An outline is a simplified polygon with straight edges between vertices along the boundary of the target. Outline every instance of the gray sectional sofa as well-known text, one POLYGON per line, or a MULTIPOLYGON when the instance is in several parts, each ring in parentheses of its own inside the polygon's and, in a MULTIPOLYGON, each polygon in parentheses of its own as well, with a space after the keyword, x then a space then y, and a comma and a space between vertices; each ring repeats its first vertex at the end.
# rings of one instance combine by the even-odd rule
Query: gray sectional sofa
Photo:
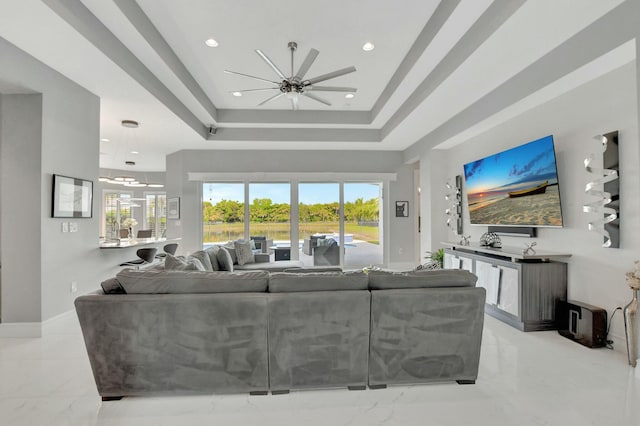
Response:
POLYGON ((468 272, 455 270, 402 273, 376 272, 327 272, 307 271, 270 273, 263 271, 170 271, 156 268, 148 270, 123 270, 114 278, 103 283, 104 290, 77 298, 75 304, 99 394, 106 400, 132 395, 215 393, 283 393, 296 389, 347 387, 356 389, 383 387, 387 385, 447 381, 474 383, 477 376, 483 324, 485 289, 475 286, 476 277, 468 272))

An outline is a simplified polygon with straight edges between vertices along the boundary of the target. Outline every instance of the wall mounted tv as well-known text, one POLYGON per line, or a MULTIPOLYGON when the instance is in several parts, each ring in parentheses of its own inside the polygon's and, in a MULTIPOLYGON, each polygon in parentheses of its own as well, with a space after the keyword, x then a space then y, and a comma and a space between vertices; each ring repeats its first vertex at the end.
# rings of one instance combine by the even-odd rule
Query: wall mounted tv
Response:
POLYGON ((563 225, 553 137, 552 135, 539 139, 464 165, 464 172, 470 221, 472 225, 499 225, 537 227, 562 227, 563 225))

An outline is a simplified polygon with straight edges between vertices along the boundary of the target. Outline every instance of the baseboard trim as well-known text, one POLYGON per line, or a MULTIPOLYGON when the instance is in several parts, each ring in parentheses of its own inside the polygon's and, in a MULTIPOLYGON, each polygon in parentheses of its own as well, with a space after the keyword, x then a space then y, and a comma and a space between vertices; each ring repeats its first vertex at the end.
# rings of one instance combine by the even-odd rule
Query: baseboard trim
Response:
POLYGON ((42 337, 42 323, 38 322, 34 322, 30 323, 0 323, 0 338, 37 338, 42 337))
POLYGON ((48 333, 51 326, 60 320, 76 313, 73 309, 57 315, 42 322, 7 323, 0 323, 0 338, 38 338, 48 333))

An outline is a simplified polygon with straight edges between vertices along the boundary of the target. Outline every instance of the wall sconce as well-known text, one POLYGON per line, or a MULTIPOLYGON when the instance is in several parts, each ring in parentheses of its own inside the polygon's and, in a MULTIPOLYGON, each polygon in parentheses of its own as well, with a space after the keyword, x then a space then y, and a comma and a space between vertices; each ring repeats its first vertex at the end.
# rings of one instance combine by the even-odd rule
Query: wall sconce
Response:
POLYGON ((601 217, 588 223, 588 230, 601 234, 605 239, 601 247, 610 248, 620 248, 619 238, 620 234, 620 220, 619 216, 620 206, 619 190, 620 188, 619 173, 618 130, 609 133, 593 137, 601 142, 603 162, 603 168, 596 168, 591 165, 594 159, 594 153, 584 160, 584 166, 587 172, 594 175, 594 179, 586 184, 584 193, 598 198, 596 200, 583 204, 583 211, 589 213, 597 213, 601 217))
POLYGON ((446 181, 446 185, 448 192, 445 196, 445 198, 448 202, 445 211, 447 218, 446 222, 447 226, 458 235, 462 235, 463 231, 462 224, 462 178, 460 174, 455 177, 455 184, 451 184, 450 180, 446 181))

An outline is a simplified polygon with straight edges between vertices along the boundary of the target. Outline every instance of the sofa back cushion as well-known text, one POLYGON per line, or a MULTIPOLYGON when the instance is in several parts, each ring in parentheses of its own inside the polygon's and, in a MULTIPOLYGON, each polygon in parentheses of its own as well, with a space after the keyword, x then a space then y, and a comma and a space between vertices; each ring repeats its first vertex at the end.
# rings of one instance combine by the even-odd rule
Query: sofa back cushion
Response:
POLYGON ((269 276, 267 272, 261 271, 234 272, 182 271, 141 271, 130 269, 125 269, 117 273, 116 278, 127 294, 146 294, 209 293, 265 292, 267 288, 269 276))
POLYGON ((213 271, 217 271, 221 270, 221 268, 217 259, 217 254, 219 250, 219 246, 214 245, 205 249, 205 251, 209 256, 213 271))
POLYGON ((220 271, 224 271, 233 272, 233 262, 232 258, 228 249, 224 247, 219 247, 216 257, 220 268, 220 271))
POLYGON ((236 240, 234 244, 237 260, 237 265, 242 265, 251 263, 255 263, 255 259, 254 254, 251 248, 251 242, 242 240, 236 240))
POLYGON ((188 257, 193 258, 199 260, 203 266, 205 271, 213 271, 213 269, 209 254, 205 251, 203 250, 199 250, 194 252, 188 257))
POLYGON ((168 253, 167 253, 165 258, 164 267, 165 270, 192 271, 205 271, 205 268, 199 259, 190 256, 186 257, 178 256, 174 256, 168 253))
POLYGON ((369 288, 373 290, 390 289, 422 288, 451 287, 474 287, 477 280, 477 276, 465 270, 420 270, 422 271, 402 272, 370 271, 368 275, 369 281, 369 288))
POLYGON ((366 290, 368 287, 368 282, 367 275, 359 271, 357 272, 314 272, 302 273, 276 272, 270 274, 269 283, 269 293, 298 292, 327 291, 356 290, 366 290))

